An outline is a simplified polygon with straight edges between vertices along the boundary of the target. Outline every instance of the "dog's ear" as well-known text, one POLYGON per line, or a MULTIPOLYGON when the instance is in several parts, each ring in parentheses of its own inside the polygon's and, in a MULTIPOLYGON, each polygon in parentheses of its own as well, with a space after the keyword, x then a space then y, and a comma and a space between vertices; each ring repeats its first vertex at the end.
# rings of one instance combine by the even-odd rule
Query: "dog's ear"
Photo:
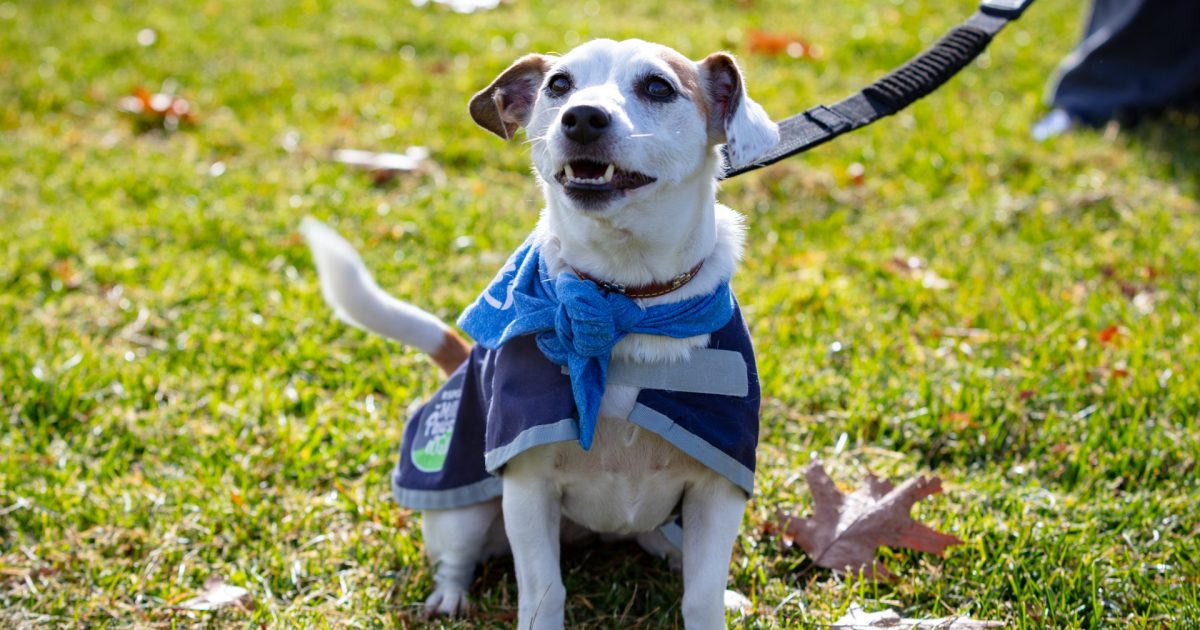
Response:
POLYGON ((469 103, 469 112, 477 124, 506 140, 511 139, 518 128, 528 123, 542 78, 551 64, 551 58, 542 55, 530 54, 519 59, 503 72, 488 86, 473 96, 469 103))
POLYGON ((726 144, 730 162, 733 167, 748 164, 777 144, 779 137, 778 127, 758 104, 747 96, 741 73, 733 57, 727 53, 720 52, 707 56, 699 65, 702 84, 708 104, 708 133, 713 142, 726 144))

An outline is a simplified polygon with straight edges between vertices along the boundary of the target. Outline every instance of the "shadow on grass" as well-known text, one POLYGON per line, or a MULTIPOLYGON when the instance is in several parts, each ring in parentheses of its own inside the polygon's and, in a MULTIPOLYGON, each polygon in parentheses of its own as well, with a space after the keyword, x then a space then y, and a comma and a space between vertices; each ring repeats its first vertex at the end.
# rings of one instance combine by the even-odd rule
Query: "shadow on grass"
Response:
MULTIPOLYGON (((631 541, 609 543, 594 539, 563 547, 561 565, 567 595, 566 622, 567 627, 610 628, 664 628, 681 626, 679 609, 683 586, 680 574, 670 569, 666 561, 652 556, 631 541)), ((516 619, 517 595, 515 571, 511 555, 489 560, 481 566, 471 590, 479 604, 479 610, 471 619, 472 627, 510 627, 516 619)))
POLYGON ((1169 165, 1169 174, 1181 187, 1183 194, 1193 198, 1200 196, 1200 104, 1187 110, 1170 110, 1142 121, 1130 127, 1126 132, 1132 145, 1146 152, 1163 155, 1169 165))

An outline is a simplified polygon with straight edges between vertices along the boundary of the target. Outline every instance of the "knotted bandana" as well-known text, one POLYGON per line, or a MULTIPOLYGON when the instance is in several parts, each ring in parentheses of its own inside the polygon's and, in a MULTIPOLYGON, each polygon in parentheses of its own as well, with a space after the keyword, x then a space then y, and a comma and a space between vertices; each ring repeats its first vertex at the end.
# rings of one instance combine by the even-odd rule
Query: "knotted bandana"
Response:
POLYGON ((584 450, 590 449, 607 377, 607 371, 613 347, 628 334, 637 333, 683 338, 711 333, 722 328, 734 314, 734 299, 726 278, 712 293, 669 304, 643 307, 624 295, 603 290, 591 281, 582 280, 570 273, 563 273, 552 279, 538 249, 530 237, 512 256, 476 301, 464 311, 458 321, 459 326, 485 348, 495 349, 516 337, 534 334, 540 350, 550 361, 568 369, 575 403, 579 414, 579 443, 584 450))

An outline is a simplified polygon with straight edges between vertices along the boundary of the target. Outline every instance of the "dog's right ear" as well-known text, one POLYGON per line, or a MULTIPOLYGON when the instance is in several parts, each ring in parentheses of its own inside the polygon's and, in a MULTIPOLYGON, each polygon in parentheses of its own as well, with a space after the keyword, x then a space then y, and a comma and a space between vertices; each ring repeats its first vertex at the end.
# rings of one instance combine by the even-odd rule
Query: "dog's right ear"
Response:
POLYGON ((542 79, 551 64, 551 58, 542 55, 530 54, 519 59, 503 72, 488 86, 473 96, 469 104, 469 112, 477 124, 506 140, 511 139, 518 128, 525 126, 529 121, 542 79))
POLYGON ((760 105, 747 96, 741 72, 733 57, 726 53, 720 52, 710 55, 698 64, 710 110, 709 131, 710 137, 726 145, 730 166, 736 167, 748 164, 768 151, 779 141, 778 125, 772 121, 760 105))

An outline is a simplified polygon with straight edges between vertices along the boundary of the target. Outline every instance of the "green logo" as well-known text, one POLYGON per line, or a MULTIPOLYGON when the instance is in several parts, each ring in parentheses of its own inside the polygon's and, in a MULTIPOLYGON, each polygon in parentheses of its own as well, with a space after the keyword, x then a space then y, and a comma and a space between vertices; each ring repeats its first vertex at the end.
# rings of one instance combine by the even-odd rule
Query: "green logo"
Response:
POLYGON ((461 388, 451 389, 447 387, 440 392, 438 396, 427 405, 418 420, 420 424, 411 451, 411 460, 414 467, 423 472, 430 473, 440 472, 444 467, 452 439, 455 419, 462 392, 461 388))

